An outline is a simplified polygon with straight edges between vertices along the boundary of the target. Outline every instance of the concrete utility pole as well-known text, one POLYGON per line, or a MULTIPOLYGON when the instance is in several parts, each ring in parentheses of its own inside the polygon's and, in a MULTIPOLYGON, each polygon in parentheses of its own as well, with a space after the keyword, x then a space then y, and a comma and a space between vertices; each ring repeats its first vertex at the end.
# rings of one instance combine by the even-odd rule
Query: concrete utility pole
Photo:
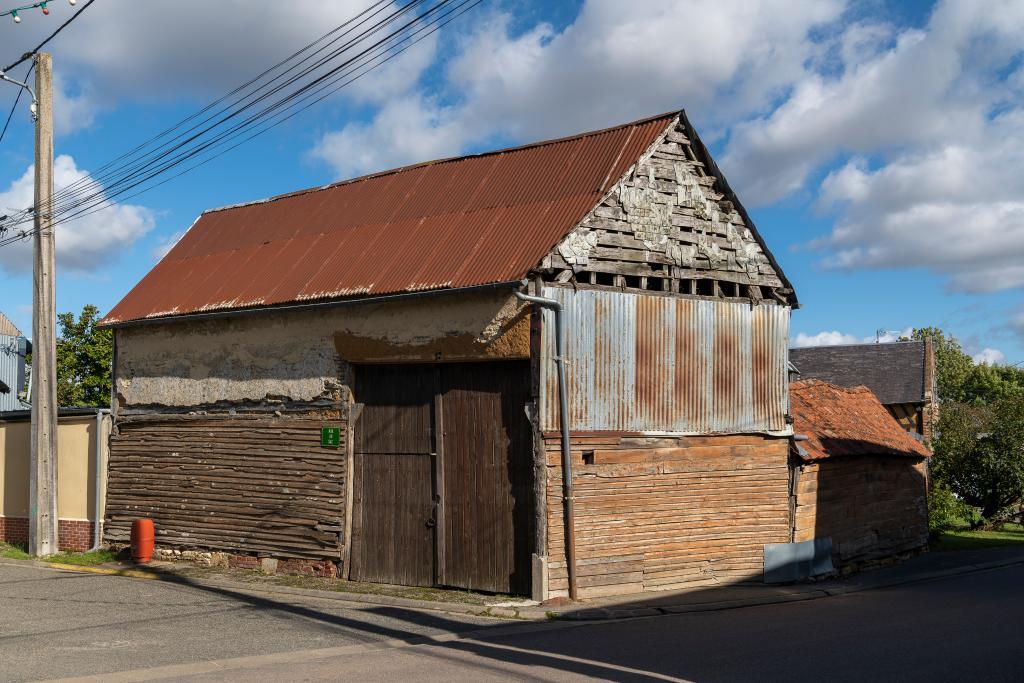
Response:
POLYGON ((33 255, 33 304, 30 498, 29 523, 29 554, 43 556, 55 554, 58 548, 57 483, 57 413, 55 357, 56 353, 55 266, 54 230, 52 223, 53 176, 52 56, 39 52, 36 56, 36 91, 37 103, 35 137, 35 179, 33 255))

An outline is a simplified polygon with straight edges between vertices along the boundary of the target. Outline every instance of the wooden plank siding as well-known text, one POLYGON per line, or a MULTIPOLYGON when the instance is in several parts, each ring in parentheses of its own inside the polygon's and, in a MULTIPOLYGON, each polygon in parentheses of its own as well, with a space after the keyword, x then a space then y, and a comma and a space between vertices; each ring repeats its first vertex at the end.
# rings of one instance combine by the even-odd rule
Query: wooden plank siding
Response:
POLYGON ((796 501, 795 516, 795 541, 803 541, 831 536, 833 544, 833 563, 838 566, 885 557, 923 547, 928 541, 927 492, 927 463, 920 458, 842 457, 800 465, 796 468, 794 488, 796 501))
MULTIPOLYGON (((687 587, 760 578, 763 567, 763 544, 790 540, 788 439, 752 435, 657 438, 632 437, 613 434, 575 435, 573 442, 577 569, 580 597, 586 597, 687 587)), ((567 573, 565 569, 562 482, 558 436, 548 432, 545 439, 548 462, 548 523, 549 589, 554 596, 567 594, 567 573)))
POLYGON ((154 521, 157 545, 296 558, 340 560, 345 503, 345 450, 320 447, 320 428, 326 424, 345 428, 345 422, 337 418, 254 418, 206 415, 202 416, 160 416, 120 419, 110 441, 105 537, 109 542, 128 542, 132 520, 146 516, 154 521))

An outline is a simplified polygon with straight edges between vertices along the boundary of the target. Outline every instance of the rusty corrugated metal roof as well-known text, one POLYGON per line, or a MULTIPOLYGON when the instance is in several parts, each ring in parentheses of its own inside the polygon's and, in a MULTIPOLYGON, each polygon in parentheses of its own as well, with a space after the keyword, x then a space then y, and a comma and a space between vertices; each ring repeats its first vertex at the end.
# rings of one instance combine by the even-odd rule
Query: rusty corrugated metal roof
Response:
POLYGON ((517 280, 525 276, 573 228, 679 114, 674 112, 605 130, 478 155, 436 161, 380 173, 328 186, 204 213, 182 239, 102 321, 106 324, 195 313, 482 285, 517 280))
POLYGON ((807 436, 807 441, 799 442, 807 460, 817 460, 840 456, 890 456, 929 457, 930 453, 927 447, 905 431, 879 401, 869 388, 862 386, 846 388, 815 379, 792 382, 790 386, 791 410, 794 421, 794 430, 807 436))

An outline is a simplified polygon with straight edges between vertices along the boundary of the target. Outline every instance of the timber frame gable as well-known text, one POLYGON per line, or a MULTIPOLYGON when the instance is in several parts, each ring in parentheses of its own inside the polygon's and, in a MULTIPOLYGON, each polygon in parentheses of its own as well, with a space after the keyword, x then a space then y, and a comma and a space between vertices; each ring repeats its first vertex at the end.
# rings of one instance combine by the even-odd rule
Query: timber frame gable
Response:
POLYGON ((590 212, 561 240, 534 271, 545 280, 578 286, 739 301, 799 306, 793 288, 686 116, 681 110, 654 143, 638 159, 590 212))

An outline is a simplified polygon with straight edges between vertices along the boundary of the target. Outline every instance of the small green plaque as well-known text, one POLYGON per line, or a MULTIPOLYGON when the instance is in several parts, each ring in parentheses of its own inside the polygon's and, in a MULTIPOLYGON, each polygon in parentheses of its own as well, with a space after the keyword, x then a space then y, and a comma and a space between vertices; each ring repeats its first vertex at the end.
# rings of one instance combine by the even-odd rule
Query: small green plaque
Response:
POLYGON ((338 448, 340 447, 341 430, 340 427, 322 427, 321 434, 321 447, 338 448))

